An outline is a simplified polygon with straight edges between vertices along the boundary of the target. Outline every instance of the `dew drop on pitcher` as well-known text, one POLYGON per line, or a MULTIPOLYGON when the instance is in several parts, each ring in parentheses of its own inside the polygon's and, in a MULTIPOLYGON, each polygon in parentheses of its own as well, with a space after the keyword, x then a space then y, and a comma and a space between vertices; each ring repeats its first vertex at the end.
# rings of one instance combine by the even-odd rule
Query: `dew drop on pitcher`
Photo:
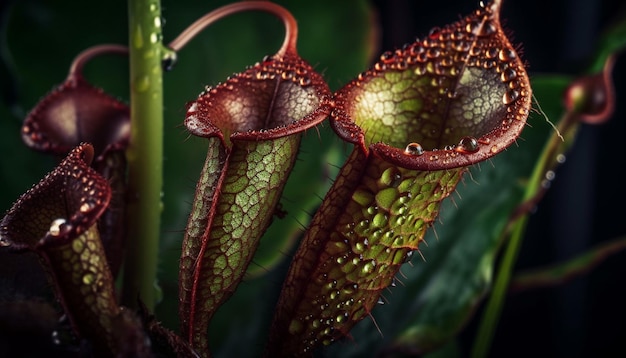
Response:
POLYGON ((51 224, 49 230, 50 235, 53 236, 60 236, 64 230, 64 227, 66 223, 66 220, 62 218, 58 218, 60 219, 55 219, 51 224))
POLYGON ((405 153, 411 155, 419 155, 417 156, 424 154, 424 150, 420 144, 416 143, 411 143, 407 145, 405 149, 405 153))
POLYGON ((479 148, 478 141, 473 137, 466 136, 466 137, 461 138, 457 147, 456 146, 456 151, 464 153, 471 153, 476 152, 479 148))

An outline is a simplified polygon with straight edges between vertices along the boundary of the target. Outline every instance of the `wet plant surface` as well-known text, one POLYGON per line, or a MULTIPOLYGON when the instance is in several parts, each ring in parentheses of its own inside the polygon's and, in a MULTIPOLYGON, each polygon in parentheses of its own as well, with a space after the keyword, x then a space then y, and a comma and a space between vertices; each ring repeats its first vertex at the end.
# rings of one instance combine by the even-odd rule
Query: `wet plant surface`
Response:
MULTIPOLYGON (((619 202, 622 188, 585 181, 604 166, 590 166, 589 157, 619 165, 620 141, 594 142, 603 132, 623 131, 620 99, 625 24, 614 14, 599 39, 588 39, 569 68, 554 67, 551 74, 533 70, 551 67, 537 53, 540 42, 515 13, 529 10, 511 0, 459 5, 455 11, 430 4, 431 18, 415 22, 414 5, 351 1, 340 4, 276 4, 264 2, 177 5, 137 0, 125 6, 101 5, 100 14, 129 27, 117 29, 77 15, 94 10, 11 3, 3 5, 2 90, 1 119, 4 155, 0 161, 4 180, 0 198, 7 209, 0 226, 2 347, 15 354, 79 356, 411 356, 434 352, 448 356, 523 355, 525 349, 510 349, 528 341, 508 337, 509 325, 527 319, 511 313, 550 293, 557 309, 551 324, 529 324, 527 329, 555 356, 584 352, 608 354, 619 347, 611 338, 619 335, 620 309, 608 314, 596 304, 608 289, 607 305, 621 294, 605 281, 624 268, 618 263, 625 241, 614 210, 603 215, 599 202, 608 189, 619 202), (553 230, 560 221, 571 222, 571 231, 553 230), (94 34, 58 41, 77 31, 94 34), (59 53, 46 58, 45 70, 37 53, 59 53), (610 342, 597 350, 593 342, 603 339, 610 342), (29 324, 16 324, 16 317, 28 317, 29 324), (577 183, 575 194, 567 190, 569 182, 577 183)), ((533 16, 539 19, 552 13, 550 6, 533 16)), ((539 307, 527 317, 548 317, 539 307)))

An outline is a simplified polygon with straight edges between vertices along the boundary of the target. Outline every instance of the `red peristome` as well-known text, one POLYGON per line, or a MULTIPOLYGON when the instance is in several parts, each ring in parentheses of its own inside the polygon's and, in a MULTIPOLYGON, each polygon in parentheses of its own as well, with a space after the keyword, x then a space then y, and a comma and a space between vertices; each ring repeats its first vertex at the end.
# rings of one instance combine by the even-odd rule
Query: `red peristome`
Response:
POLYGON ((331 93, 323 78, 305 61, 296 54, 288 52, 282 56, 269 57, 240 73, 233 75, 226 81, 204 91, 197 100, 189 104, 184 124, 192 134, 203 137, 217 136, 234 140, 265 140, 278 138, 301 132, 320 123, 328 116, 331 93), (309 112, 301 112, 311 107, 316 108, 309 112))
POLYGON ((31 148, 41 151, 64 155, 82 142, 92 143, 97 157, 101 156, 106 150, 123 149, 127 147, 130 136, 130 112, 128 106, 88 83, 82 76, 76 74, 72 76, 41 100, 30 112, 23 123, 22 132, 23 141, 31 148))
POLYGON ((431 31, 430 35, 398 50, 384 53, 376 64, 335 93, 334 109, 331 114, 331 126, 341 138, 402 167, 419 170, 439 170, 466 166, 485 160, 500 152, 514 142, 523 129, 530 109, 531 89, 524 65, 505 35, 500 25, 497 5, 486 6, 457 22, 442 28, 431 31), (418 142, 424 150, 416 154, 403 146, 418 142), (402 101, 413 100, 407 107, 402 101), (388 109, 390 103, 393 109, 388 109))
POLYGON ((108 206, 111 196, 111 191, 107 181, 88 166, 94 157, 93 145, 84 143, 72 150, 62 162, 40 182, 20 197, 2 220, 0 226, 0 237, 10 246, 16 249, 26 249, 37 250, 39 246, 60 245, 83 233, 96 222, 108 206))

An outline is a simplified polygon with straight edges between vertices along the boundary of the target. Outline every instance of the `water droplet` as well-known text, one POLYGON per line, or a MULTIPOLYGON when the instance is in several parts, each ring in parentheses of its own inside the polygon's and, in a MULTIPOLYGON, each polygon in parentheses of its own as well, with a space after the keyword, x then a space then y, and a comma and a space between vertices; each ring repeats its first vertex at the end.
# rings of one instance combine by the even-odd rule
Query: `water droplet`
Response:
POLYGON ((79 211, 82 213, 86 213, 94 209, 95 207, 95 205, 93 201, 90 200, 88 201, 83 202, 79 208, 79 211))
POLYGON ((472 153, 478 151, 479 147, 478 142, 474 137, 472 137, 467 136, 460 139, 458 146, 454 149, 458 152, 465 153, 472 153))
POLYGON ((133 44, 135 48, 140 49, 143 47, 143 32, 141 27, 139 26, 137 26, 136 31, 135 29, 133 36, 133 44))
POLYGON ((385 303, 385 301, 381 298, 383 297, 379 297, 377 303, 377 304, 382 305, 386 304, 385 303))
POLYGON ((51 335, 52 343, 55 345, 59 345, 63 344, 64 338, 62 333, 57 330, 54 330, 51 335))
POLYGON ((548 170, 545 175, 545 177, 546 179, 551 181, 554 180, 555 176, 555 172, 551 170, 548 170))
POLYGON ((303 87, 308 86, 312 83, 311 79, 308 77, 303 77, 299 79, 299 85, 303 87))
POLYGON ((374 65, 374 69, 377 71, 385 71, 387 69, 387 65, 379 62, 374 65))
POLYGON ((285 71, 281 73, 281 78, 285 80, 291 79, 295 76, 295 72, 291 70, 287 71, 285 71))
POLYGON ((499 53, 498 49, 494 47, 490 48, 488 48, 485 52, 485 56, 488 58, 495 58, 499 53))
POLYGON ((516 54, 514 50, 510 48, 505 48, 499 51, 499 59, 502 61, 508 61, 515 58, 516 56, 516 54))
POLYGON ((150 86, 150 80, 148 76, 141 76, 135 80, 135 89, 140 92, 144 92, 148 90, 150 86))
POLYGON ((480 32, 480 35, 485 36, 491 35, 495 33, 496 31, 496 27, 493 22, 489 21, 488 21, 483 24, 483 25, 480 32))
POLYGON ((154 20, 154 26, 158 28, 160 28, 162 26, 162 22, 160 17, 155 17, 154 20))
POLYGON ((380 56, 380 60, 386 63, 394 62, 393 61, 393 55, 390 51, 386 51, 380 56))
POLYGON ((558 154, 556 157, 556 161, 560 164, 561 164, 565 163, 566 159, 566 156, 562 154, 558 154))
POLYGON ((438 48, 429 48, 426 53, 426 56, 429 58, 435 58, 440 56, 441 52, 442 51, 438 48))
POLYGON ((434 27, 429 31, 429 35, 428 36, 433 39, 438 39, 439 35, 439 34, 441 30, 439 27, 434 27))
MULTIPOLYGON (((330 336, 333 332, 335 327, 331 326, 324 329, 323 334, 327 336, 330 336)), ((329 320, 328 319, 325 323, 327 325, 329 325, 333 322, 329 320)), ((330 342, 329 343, 330 345, 330 342)))
POLYGON ((53 220, 50 226, 49 231, 50 235, 55 236, 60 236, 65 230, 66 232, 66 220, 62 218, 58 218, 58 219, 53 220))
POLYGON ((175 65, 177 61, 177 54, 174 50, 164 49, 163 52, 162 62, 162 66, 163 70, 167 71, 171 71, 175 65))
POLYGON ((349 316, 347 312, 345 311, 340 311, 338 315, 337 315, 335 319, 337 323, 341 323, 345 322, 348 318, 349 316))
POLYGON ((471 43, 467 41, 463 41, 460 40, 456 41, 455 41, 453 45, 456 51, 461 52, 465 52, 469 51, 470 47, 471 47, 471 43))
POLYGON ((480 27, 480 24, 477 22, 473 21, 468 23, 467 22, 465 29, 467 33, 477 34, 478 31, 480 27))
POLYGON ((506 68, 501 74, 501 78, 502 82, 507 82, 511 81, 517 77, 517 74, 515 70, 511 68, 506 68))
POLYGON ((354 253, 355 253, 359 254, 364 252, 366 250, 367 246, 362 242, 357 242, 354 247, 354 253))
POLYGON ((405 149, 405 154, 414 155, 419 155, 417 156, 424 154, 424 150, 420 144, 418 143, 411 143, 407 145, 405 149))
POLYGON ((517 90, 511 89, 512 90, 508 90, 503 96, 503 103, 506 105, 508 105, 514 102, 519 97, 519 93, 517 90))

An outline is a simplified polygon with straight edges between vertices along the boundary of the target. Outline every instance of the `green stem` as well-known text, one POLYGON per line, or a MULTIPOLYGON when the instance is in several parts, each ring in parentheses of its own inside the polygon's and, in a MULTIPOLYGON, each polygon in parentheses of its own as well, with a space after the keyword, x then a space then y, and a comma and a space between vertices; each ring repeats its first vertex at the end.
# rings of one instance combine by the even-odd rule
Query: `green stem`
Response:
POLYGON ((160 231, 160 216, 162 208, 161 196, 162 188, 163 138, 163 97, 161 59, 163 50, 161 40, 161 9, 159 0, 129 0, 129 36, 130 66, 131 141, 127 152, 129 172, 128 185, 128 223, 127 250, 125 262, 122 302, 125 306, 137 307, 139 298, 152 312, 156 302, 156 292, 155 288, 160 231))
POLYGON ((471 357, 478 358, 487 356, 494 336, 511 279, 512 273, 521 245, 528 219, 527 211, 537 204, 547 189, 545 178, 547 171, 554 168, 557 164, 557 154, 561 153, 570 146, 576 131, 578 127, 576 117, 570 113, 566 113, 559 123, 558 127, 546 144, 532 174, 525 192, 520 209, 513 213, 511 225, 511 234, 498 270, 493 289, 487 303, 475 340, 471 357))

